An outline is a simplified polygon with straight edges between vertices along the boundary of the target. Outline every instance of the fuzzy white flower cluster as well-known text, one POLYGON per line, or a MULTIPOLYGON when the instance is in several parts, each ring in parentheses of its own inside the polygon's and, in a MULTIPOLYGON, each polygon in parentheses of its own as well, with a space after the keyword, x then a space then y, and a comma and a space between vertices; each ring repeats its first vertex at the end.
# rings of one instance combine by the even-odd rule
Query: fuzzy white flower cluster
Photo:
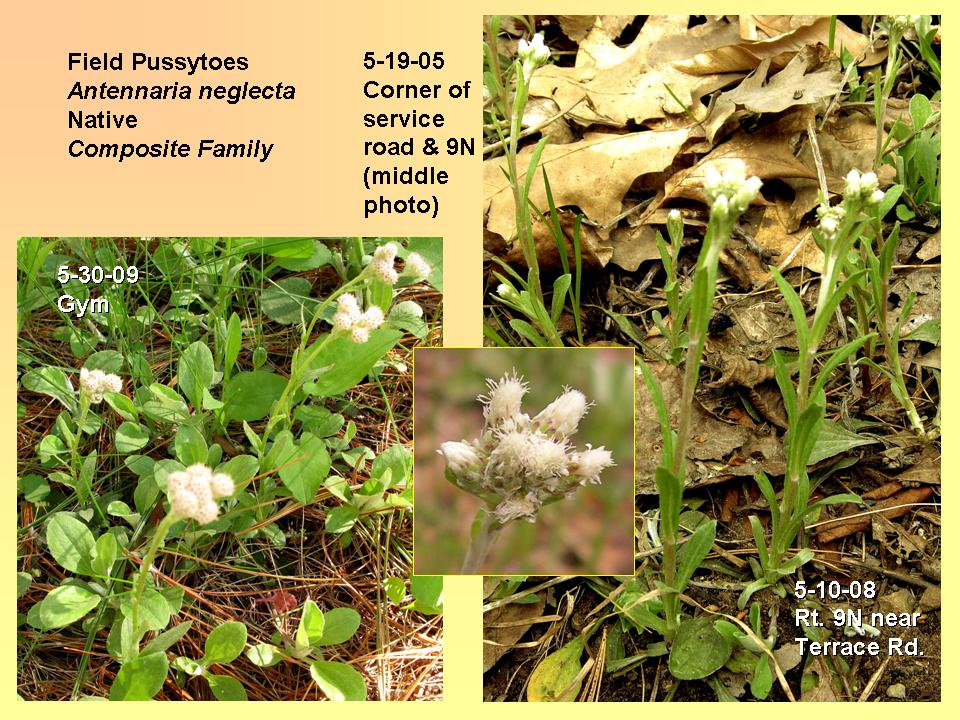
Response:
POLYGON ((518 56, 520 60, 524 77, 528 80, 535 69, 544 64, 549 60, 551 54, 549 48, 546 47, 542 33, 536 33, 530 42, 523 39, 520 40, 518 46, 518 56))
POLYGON ((852 169, 845 178, 844 201, 861 202, 870 205, 877 205, 884 197, 883 191, 879 189, 877 176, 874 172, 861 173, 856 169, 852 169))
POLYGON ((374 276, 381 280, 388 285, 394 285, 400 276, 394 268, 394 263, 397 253, 397 246, 393 243, 386 243, 375 250, 371 266, 374 276))
POLYGON ((361 344, 368 341, 370 332, 380 327, 384 320, 384 314, 379 306, 371 306, 362 312, 355 295, 345 293, 338 298, 338 308, 332 319, 332 323, 335 329, 344 332, 349 332, 351 339, 356 343, 361 344))
POLYGON ((846 214, 843 204, 835 206, 821 205, 817 210, 820 230, 825 239, 831 242, 837 238, 840 226, 846 214))
POLYGON ((711 212, 723 219, 739 217, 749 206, 757 194, 762 184, 760 178, 756 176, 745 178, 746 168, 741 160, 734 160, 724 163, 722 173, 714 162, 706 165, 703 189, 711 207, 711 212))
POLYGON ((504 375, 498 380, 487 379, 488 393, 477 398, 483 403, 485 423, 481 437, 472 441, 444 442, 438 452, 444 457, 449 477, 457 486, 482 498, 488 503, 497 522, 502 524, 521 518, 533 522, 542 505, 572 495, 582 484, 599 484, 602 471, 614 464, 611 453, 603 447, 594 448, 588 444, 584 450, 579 450, 568 440, 577 430, 590 405, 582 392, 568 388, 533 418, 522 412, 522 400, 529 386, 515 371, 504 375))
POLYGON ((106 392, 120 393, 122 389, 122 380, 118 375, 105 373, 98 369, 89 370, 83 367, 80 372, 80 385, 81 393, 86 396, 91 404, 97 405, 103 400, 106 392))
POLYGON ((192 518, 202 525, 212 522, 218 517, 219 509, 217 500, 231 495, 235 490, 234 482, 229 475, 222 473, 213 473, 210 468, 202 464, 194 464, 181 471, 174 472, 169 475, 167 482, 171 508, 176 514, 186 518, 192 518))
MULTIPOLYGON (((401 275, 394 267, 398 249, 394 243, 386 243, 375 250, 370 268, 373 275, 388 285, 395 285, 401 275)), ((419 253, 412 252, 407 255, 402 274, 415 280, 422 280, 428 278, 433 269, 419 253)))

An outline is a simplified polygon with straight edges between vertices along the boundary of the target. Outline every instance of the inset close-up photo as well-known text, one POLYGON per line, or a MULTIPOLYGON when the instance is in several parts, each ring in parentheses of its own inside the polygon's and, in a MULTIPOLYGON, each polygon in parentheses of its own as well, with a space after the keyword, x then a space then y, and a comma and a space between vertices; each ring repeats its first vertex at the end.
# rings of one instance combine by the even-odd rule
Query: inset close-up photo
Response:
POLYGON ((183 237, 43 238, 22 238, 17 245, 18 365, 17 693, 22 700, 439 700, 442 696, 443 578, 412 576, 412 348, 441 344, 443 275, 441 238, 195 238, 183 237))
POLYGON ((633 574, 633 406, 623 401, 634 393, 633 351, 629 349, 422 349, 415 350, 414 393, 416 509, 414 527, 414 558, 416 574, 633 574))
POLYGON ((637 384, 627 403, 636 406, 636 576, 550 579, 510 570, 484 590, 484 680, 486 700, 689 701, 940 701, 941 697, 941 39, 939 15, 715 16, 503 15, 483 18, 484 129, 484 342, 497 347, 622 346, 635 349, 637 384))

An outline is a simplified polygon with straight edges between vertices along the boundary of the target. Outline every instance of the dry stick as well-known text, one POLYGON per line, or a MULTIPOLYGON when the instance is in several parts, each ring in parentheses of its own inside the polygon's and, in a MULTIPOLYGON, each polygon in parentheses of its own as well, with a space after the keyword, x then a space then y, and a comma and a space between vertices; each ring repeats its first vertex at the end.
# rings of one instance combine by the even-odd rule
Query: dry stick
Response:
MULTIPOLYGON (((569 107, 556 113, 524 131, 517 138, 523 139, 538 132, 553 122, 562 117, 573 109, 582 102, 586 98, 581 98, 574 103, 569 107)), ((481 155, 485 156, 497 149, 502 149, 503 145, 500 141, 495 142, 483 147, 481 155)))

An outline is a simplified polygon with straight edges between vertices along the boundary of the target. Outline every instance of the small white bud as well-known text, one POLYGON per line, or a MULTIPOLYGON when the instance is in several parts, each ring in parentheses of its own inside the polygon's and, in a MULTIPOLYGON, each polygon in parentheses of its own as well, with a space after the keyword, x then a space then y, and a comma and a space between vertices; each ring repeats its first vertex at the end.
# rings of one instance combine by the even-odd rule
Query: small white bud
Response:
POLYGON ((885 193, 879 189, 875 189, 871 194, 868 202, 873 205, 877 205, 885 198, 885 193))
POLYGON ((477 468, 480 464, 480 458, 474 447, 465 442, 457 442, 451 441, 442 443, 438 451, 444 458, 447 467, 456 475, 458 475, 468 470, 477 468))
POLYGON ((588 443, 587 450, 575 456, 573 474, 582 479, 581 483, 599 484, 600 480, 599 476, 603 470, 614 465, 611 453, 602 446, 597 448, 591 448, 588 443))
POLYGON ((485 404, 484 416, 488 425, 496 426, 505 420, 521 413, 522 398, 526 394, 528 386, 515 370, 510 373, 505 373, 498 382, 487 378, 487 384, 490 391, 487 396, 480 396, 478 399, 485 404))
POLYGON ((581 420, 586 413, 589 407, 584 394, 578 390, 568 389, 533 418, 533 423, 550 432, 565 437, 575 433, 581 420))

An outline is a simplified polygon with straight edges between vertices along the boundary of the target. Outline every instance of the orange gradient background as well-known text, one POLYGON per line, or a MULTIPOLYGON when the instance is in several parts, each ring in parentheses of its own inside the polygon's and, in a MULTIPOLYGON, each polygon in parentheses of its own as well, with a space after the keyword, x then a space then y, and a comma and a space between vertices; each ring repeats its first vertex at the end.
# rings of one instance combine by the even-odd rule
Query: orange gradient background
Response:
MULTIPOLYGON (((445 244, 445 344, 456 346, 481 345, 482 220, 480 207, 481 17, 489 13, 688 12, 783 12, 796 6, 751 3, 641 3, 613 0, 600 4, 579 0, 515 2, 479 1, 256 2, 252 0, 55 3, 22 1, 6 3, 0 24, 0 154, 0 219, 3 284, 2 334, 8 345, 0 367, 7 407, 1 442, 7 500, 15 503, 15 239, 21 236, 443 235, 445 244), (440 198, 441 213, 437 221, 418 215, 363 217, 363 140, 386 138, 389 131, 363 129, 362 113, 405 111, 415 108, 446 115, 443 130, 414 130, 406 135, 476 138, 475 157, 436 159, 451 175, 450 185, 429 190, 440 198), (198 85, 285 82, 297 86, 296 101, 247 101, 233 106, 221 101, 66 102, 73 82, 166 84, 178 79, 198 85), (258 138, 277 144, 266 164, 248 159, 139 159, 123 162, 68 157, 67 144, 76 137, 103 142, 156 142, 175 137, 195 145, 203 137, 235 142, 258 138), (190 78, 167 72, 68 72, 68 52, 147 54, 248 56, 249 71, 200 73, 190 78), (371 78, 404 82, 473 82, 468 101, 374 101, 363 98, 362 83, 371 78), (364 71, 361 60, 368 49, 382 57, 388 51, 444 51, 446 66, 441 73, 364 71), (68 108, 97 112, 100 108, 139 115, 136 130, 72 130, 67 127, 68 108)), ((562 707, 482 705, 480 577, 448 578, 445 599, 445 700, 420 706, 349 708, 362 719, 396 712, 400 718, 467 718, 494 713, 527 718, 580 717, 583 708, 572 704, 562 707)), ((0 679, 14 718, 63 711, 47 704, 16 705, 13 610, 1 625, 0 679)), ((904 12, 903 3, 809 2, 802 12, 904 12)), ((956 621, 950 591, 944 617, 943 672, 948 679, 955 665, 956 621)), ((946 363, 951 367, 956 333, 957 286, 944 286, 946 363)), ((775 711, 793 717, 813 708, 710 705, 710 714, 761 716, 775 711)), ((130 708, 81 702, 68 707, 72 718, 126 715, 130 708)), ((957 446, 944 444, 945 515, 951 515, 957 446)), ((953 431, 954 369, 944 371, 944 432, 953 431)), ((904 709, 887 703, 870 705, 871 717, 899 715, 904 709)), ((296 705, 284 710, 295 715, 330 711, 330 706, 296 705)), ((956 543, 950 531, 945 536, 947 565, 956 568, 956 543)), ((944 56, 947 104, 952 96, 952 52, 944 56)), ((0 526, 8 550, 15 545, 13 518, 0 526)), ((134 712, 155 717, 169 707, 159 703, 140 706, 134 712)), ((14 588, 10 566, 0 579, 9 603, 14 588)), ((188 716, 211 712, 194 703, 176 709, 188 716)), ((945 176, 952 176, 953 152, 945 146, 945 176)), ((943 691, 946 702, 956 697, 955 685, 948 682, 943 691)), ((257 710, 244 707, 222 711, 249 715, 257 710)), ((853 709, 816 708, 828 716, 853 709)), ((949 49, 952 14, 944 15, 949 49)), ((943 215, 948 228, 953 209, 947 201, 943 215)), ((420 156, 396 164, 424 165, 420 156)), ((642 712, 625 706, 612 711, 642 712)), ((952 570, 943 584, 952 586, 952 570)), ((951 147, 952 131, 943 136, 951 147)), ((950 109, 944 119, 954 125, 950 109)))

